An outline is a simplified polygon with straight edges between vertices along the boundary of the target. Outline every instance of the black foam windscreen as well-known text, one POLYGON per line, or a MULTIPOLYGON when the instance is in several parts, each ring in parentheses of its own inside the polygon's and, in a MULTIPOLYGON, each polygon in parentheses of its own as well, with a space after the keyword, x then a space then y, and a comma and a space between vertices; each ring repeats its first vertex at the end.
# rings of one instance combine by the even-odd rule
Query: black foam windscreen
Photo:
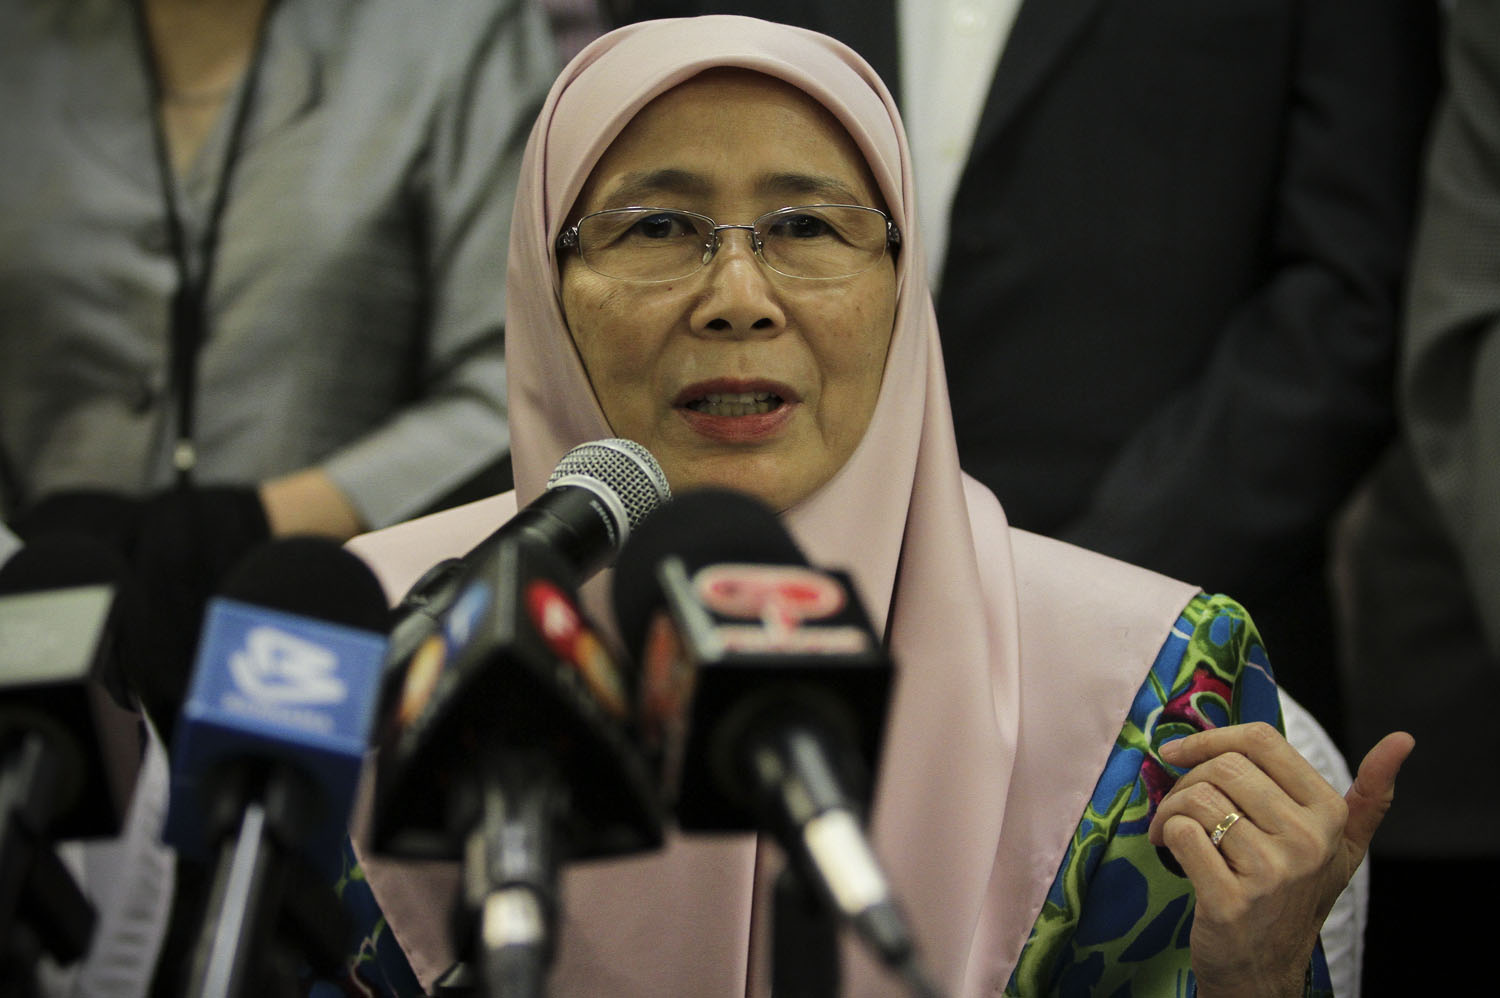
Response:
POLYGON ((134 543, 145 505, 145 500, 103 490, 75 490, 48 495, 29 507, 19 510, 11 524, 16 535, 30 543, 53 534, 86 535, 108 544, 123 554, 128 552, 134 543))
POLYGON ((707 564, 733 562, 764 564, 804 564, 808 561, 780 523, 772 510, 761 501, 739 491, 713 488, 686 492, 663 505, 646 518, 626 543, 617 562, 612 594, 616 618, 626 649, 633 655, 640 654, 652 613, 665 602, 656 573, 661 560, 671 555, 681 559, 689 573, 707 564))
POLYGON ((102 540, 80 533, 45 534, 23 546, 0 567, 0 596, 95 585, 108 585, 114 592, 112 665, 100 678, 117 704, 125 709, 134 709, 134 693, 139 689, 142 654, 141 642, 146 616, 138 586, 123 556, 102 540))
POLYGON ((142 630, 138 693, 145 709, 169 744, 191 674, 208 599, 219 593, 227 576, 249 552, 268 538, 269 528, 255 488, 218 486, 203 488, 169 488, 144 502, 128 558, 139 584, 149 626, 142 630))
POLYGON ((0 569, 0 602, 5 603, 0 631, 0 733, 8 740, 13 731, 41 732, 58 762, 56 809, 45 818, 45 833, 62 837, 88 837, 115 834, 134 787, 140 749, 138 720, 134 712, 139 658, 135 651, 144 617, 130 573, 122 557, 102 540, 80 534, 60 533, 40 536, 17 551, 0 569))
POLYGON ((58 533, 42 536, 20 548, 0 569, 0 594, 20 593, 98 584, 119 585, 127 579, 129 572, 123 557, 101 541, 79 534, 58 533))
POLYGON ((220 593, 223 597, 262 607, 384 634, 388 623, 387 603, 380 584, 366 564, 333 540, 311 536, 286 538, 263 544, 246 555, 228 576, 220 593))

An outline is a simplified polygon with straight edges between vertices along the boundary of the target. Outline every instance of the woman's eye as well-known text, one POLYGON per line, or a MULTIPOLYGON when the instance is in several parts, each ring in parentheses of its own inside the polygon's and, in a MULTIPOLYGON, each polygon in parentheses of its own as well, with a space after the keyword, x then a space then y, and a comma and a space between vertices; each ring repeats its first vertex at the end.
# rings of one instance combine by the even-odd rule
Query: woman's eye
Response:
POLYGON ((645 216, 636 221, 628 234, 652 240, 663 239, 681 236, 686 233, 692 231, 692 227, 683 216, 673 213, 662 212, 645 216))
POLYGON ((771 225, 769 234, 773 236, 797 239, 806 239, 822 237, 832 234, 832 229, 826 220, 815 215, 807 214, 798 214, 779 218, 771 225))

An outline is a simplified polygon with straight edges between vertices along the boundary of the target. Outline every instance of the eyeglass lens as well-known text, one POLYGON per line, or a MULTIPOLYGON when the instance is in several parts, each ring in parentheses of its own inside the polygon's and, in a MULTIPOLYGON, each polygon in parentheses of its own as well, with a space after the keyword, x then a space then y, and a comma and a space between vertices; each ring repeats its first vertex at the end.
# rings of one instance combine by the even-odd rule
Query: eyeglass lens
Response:
MULTIPOLYGON (((703 215, 666 209, 634 208, 606 210, 586 216, 579 222, 578 245, 584 263, 599 274, 625 280, 660 281, 687 276, 708 263, 715 250, 714 240, 734 239, 733 231, 715 231, 715 222, 703 215)), ((887 238, 886 216, 876 209, 843 205, 820 205, 782 209, 760 217, 753 225, 762 258, 771 268, 787 276, 824 279, 854 275, 870 268, 884 255, 887 238)))

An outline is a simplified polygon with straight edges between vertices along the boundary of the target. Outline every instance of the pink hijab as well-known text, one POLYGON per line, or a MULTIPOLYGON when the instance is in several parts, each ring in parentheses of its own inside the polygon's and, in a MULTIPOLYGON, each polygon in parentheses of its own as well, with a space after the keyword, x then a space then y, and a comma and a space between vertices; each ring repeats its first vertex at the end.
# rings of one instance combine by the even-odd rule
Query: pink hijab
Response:
MULTIPOLYGON (((639 24, 609 33, 576 56, 554 85, 526 149, 516 207, 509 263, 508 373, 517 502, 535 499, 561 455, 578 443, 612 435, 574 349, 561 309, 554 240, 597 159, 635 114, 657 95, 711 67, 738 67, 765 73, 803 89, 837 116, 859 147, 906 239, 897 262, 899 299, 881 394, 865 437, 841 472, 784 518, 813 562, 851 570, 877 628, 888 625, 899 673, 872 816, 872 840, 908 912, 927 964, 952 994, 995 994, 1007 980, 1131 702, 1171 624, 1194 589, 1009 529, 993 496, 960 472, 933 309, 925 277, 908 152, 894 101, 869 66, 846 46, 812 32, 741 17, 719 16, 639 24)), ((553 987, 555 994, 746 995, 767 991, 766 898, 775 848, 744 836, 674 838, 664 852, 649 857, 569 868, 565 876, 564 917, 553 987)), ((444 934, 451 873, 368 859, 368 873, 388 919, 426 985, 453 960, 444 934)), ((397 596, 423 567, 487 535, 507 505, 498 499, 355 541, 397 596)), ((872 961, 845 947, 845 994, 902 993, 872 961)))

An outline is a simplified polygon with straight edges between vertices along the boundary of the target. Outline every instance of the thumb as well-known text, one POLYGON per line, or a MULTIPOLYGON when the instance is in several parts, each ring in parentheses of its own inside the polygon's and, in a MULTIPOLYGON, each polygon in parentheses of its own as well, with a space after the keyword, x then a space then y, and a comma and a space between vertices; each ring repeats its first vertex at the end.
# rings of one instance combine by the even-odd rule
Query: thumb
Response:
POLYGON ((1377 829, 1383 820, 1393 801, 1397 774, 1415 746, 1415 739, 1407 732, 1394 732, 1387 735, 1371 749, 1360 763, 1357 775, 1345 797, 1348 813, 1344 831, 1345 848, 1350 853, 1351 868, 1362 860, 1377 829))

